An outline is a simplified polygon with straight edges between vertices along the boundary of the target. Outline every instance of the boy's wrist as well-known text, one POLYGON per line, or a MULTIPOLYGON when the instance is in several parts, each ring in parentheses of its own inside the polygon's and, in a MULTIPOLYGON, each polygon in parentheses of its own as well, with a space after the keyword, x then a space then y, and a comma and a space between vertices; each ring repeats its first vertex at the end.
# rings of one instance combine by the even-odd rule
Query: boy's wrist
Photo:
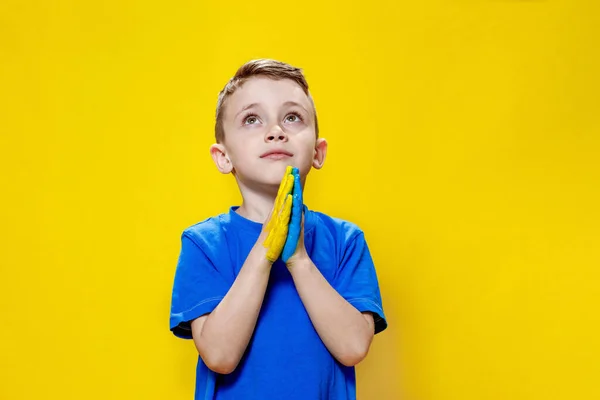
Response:
POLYGON ((256 242, 251 251, 251 254, 252 258, 261 264, 269 267, 273 264, 267 257, 268 250, 263 244, 261 240, 260 240, 256 242))
POLYGON ((296 254, 289 259, 286 263, 286 265, 290 270, 295 269, 305 269, 309 268, 313 265, 312 261, 306 252, 301 252, 296 254))

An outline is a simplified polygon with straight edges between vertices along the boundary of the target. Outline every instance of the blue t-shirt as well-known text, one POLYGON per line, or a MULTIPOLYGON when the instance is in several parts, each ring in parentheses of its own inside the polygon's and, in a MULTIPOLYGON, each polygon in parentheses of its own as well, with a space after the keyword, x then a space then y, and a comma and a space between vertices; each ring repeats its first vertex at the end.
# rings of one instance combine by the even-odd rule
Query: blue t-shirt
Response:
MULTIPOLYGON (((218 374, 207 368, 202 359, 197 357, 195 400, 320 400, 352 400, 356 398, 355 369, 341 364, 329 352, 315 330, 298 294, 291 275, 280 258, 273 264, 264 299, 253 335, 245 352, 236 369, 230 374, 218 374)), ((214 310, 229 290, 262 229, 262 224, 247 219, 236 213, 237 207, 231 207, 229 212, 208 219, 185 229, 182 235, 182 246, 175 274, 170 317, 170 329, 177 337, 191 339, 191 321, 214 310)), ((387 328, 375 268, 363 233, 355 224, 312 211, 305 206, 305 246, 312 261, 335 290, 360 311, 372 311, 375 321, 375 334, 387 328)))

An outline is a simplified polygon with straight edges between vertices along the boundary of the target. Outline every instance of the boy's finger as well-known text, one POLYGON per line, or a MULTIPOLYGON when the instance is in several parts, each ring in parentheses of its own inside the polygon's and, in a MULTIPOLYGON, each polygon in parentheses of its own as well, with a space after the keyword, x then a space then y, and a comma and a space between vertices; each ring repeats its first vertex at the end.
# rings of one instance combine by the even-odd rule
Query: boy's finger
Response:
POLYGON ((290 194, 292 191, 294 184, 294 176, 292 175, 287 175, 286 177, 286 181, 280 198, 276 205, 276 212, 279 213, 282 211, 282 207, 284 206, 284 202, 290 194))
POLYGON ((286 188, 287 184, 288 176, 292 174, 293 169, 291 166, 287 166, 284 174, 281 180, 280 185, 278 190, 277 199, 281 200, 282 202, 284 198, 285 200, 286 192, 286 188))
POLYGON ((281 222, 282 226, 284 225, 288 225, 289 223, 290 216, 292 212, 293 200, 293 196, 289 193, 286 197, 285 201, 281 215, 281 222))
POLYGON ((278 191, 277 197, 280 197, 283 191, 283 189, 287 181, 287 176, 291 174, 292 174, 293 169, 291 166, 287 166, 286 169, 286 170, 281 180, 280 185, 278 191))
MULTIPOLYGON (((274 204, 274 210, 272 210, 272 215, 274 214, 276 216, 279 214, 281 206, 287 193, 286 192, 286 186, 290 184, 288 182, 288 178, 294 169, 290 166, 288 166, 285 173, 282 178, 274 204)), ((274 223, 274 218, 269 218, 267 225, 266 230, 272 230, 274 223)))
POLYGON ((298 170, 296 168, 296 174, 294 175, 294 179, 295 183, 294 184, 293 195, 295 200, 293 205, 294 209, 292 214, 293 222, 298 225, 300 225, 303 218, 303 213, 304 209, 302 188, 301 184, 300 177, 298 170))
POLYGON ((294 254, 298 245, 299 240, 302 229, 303 223, 303 205, 301 202, 301 197, 294 193, 293 207, 292 212, 292 216, 285 244, 283 249, 282 256, 283 261, 287 262, 290 257, 294 254))
POLYGON ((302 189, 300 178, 299 170, 296 168, 294 168, 294 185, 293 192, 294 196, 298 196, 301 204, 302 204, 303 200, 302 189))
POLYGON ((267 257, 271 262, 275 262, 280 255, 285 243, 288 232, 288 226, 292 205, 292 195, 289 193, 285 200, 282 211, 279 218, 277 218, 275 225, 265 242, 265 247, 268 247, 267 257))
MULTIPOLYGON (((291 175, 293 178, 292 172, 292 168, 293 167, 289 166, 286 168, 286 172, 282 178, 278 191, 278 193, 275 201, 276 207, 276 211, 279 212, 281 206, 285 200, 287 195, 291 189, 289 181, 291 175)), ((292 184, 293 186, 293 181, 292 184)))

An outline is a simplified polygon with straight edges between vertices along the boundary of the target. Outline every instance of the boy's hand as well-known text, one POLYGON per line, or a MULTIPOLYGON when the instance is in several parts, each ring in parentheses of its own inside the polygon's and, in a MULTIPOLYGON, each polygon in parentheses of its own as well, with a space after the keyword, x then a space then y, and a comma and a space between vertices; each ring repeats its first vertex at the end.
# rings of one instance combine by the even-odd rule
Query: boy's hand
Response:
POLYGON ((293 196, 291 216, 286 242, 282 254, 282 258, 285 263, 289 265, 291 257, 299 250, 304 250, 303 231, 303 204, 302 189, 300 179, 299 170, 295 167, 293 170, 294 179, 293 196))
POLYGON ((292 167, 288 166, 282 179, 271 215, 263 230, 269 233, 263 245, 267 250, 266 258, 272 263, 278 259, 282 251, 288 235, 289 223, 292 207, 292 196, 290 193, 294 184, 294 178, 292 167))

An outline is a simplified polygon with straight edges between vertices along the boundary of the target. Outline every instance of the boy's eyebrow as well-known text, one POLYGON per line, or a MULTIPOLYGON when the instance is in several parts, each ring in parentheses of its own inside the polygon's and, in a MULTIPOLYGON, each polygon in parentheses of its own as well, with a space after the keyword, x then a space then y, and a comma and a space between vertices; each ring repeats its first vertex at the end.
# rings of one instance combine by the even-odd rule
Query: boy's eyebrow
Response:
MULTIPOLYGON (((287 106, 291 106, 289 105, 297 106, 301 108, 306 112, 309 113, 307 109, 299 103, 294 101, 287 101, 282 105, 287 106)), ((235 116, 236 119, 239 114, 249 109, 259 105, 259 103, 252 103, 243 107, 235 116)))
POLYGON ((253 107, 258 105, 258 103, 252 103, 243 107, 235 116, 237 118, 238 115, 244 111, 249 109, 253 107))
POLYGON ((294 105, 299 107, 303 109, 304 109, 305 112, 309 113, 307 109, 305 107, 298 103, 294 101, 288 101, 283 104, 285 106, 294 105))

